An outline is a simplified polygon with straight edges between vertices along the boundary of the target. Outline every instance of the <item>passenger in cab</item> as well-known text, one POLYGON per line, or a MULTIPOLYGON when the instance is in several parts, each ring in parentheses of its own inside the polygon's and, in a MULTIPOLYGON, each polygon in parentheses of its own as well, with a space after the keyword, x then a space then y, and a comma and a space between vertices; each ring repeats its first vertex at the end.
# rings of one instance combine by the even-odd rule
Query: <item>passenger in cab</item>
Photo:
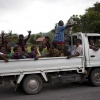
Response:
POLYGON ((91 38, 89 41, 89 45, 90 49, 94 49, 92 50, 97 51, 99 50, 99 47, 96 47, 94 44, 94 42, 91 38))
POLYGON ((81 44, 82 43, 80 39, 77 39, 76 42, 76 46, 69 57, 68 55, 67 58, 68 59, 72 57, 81 56, 83 55, 83 48, 81 44))

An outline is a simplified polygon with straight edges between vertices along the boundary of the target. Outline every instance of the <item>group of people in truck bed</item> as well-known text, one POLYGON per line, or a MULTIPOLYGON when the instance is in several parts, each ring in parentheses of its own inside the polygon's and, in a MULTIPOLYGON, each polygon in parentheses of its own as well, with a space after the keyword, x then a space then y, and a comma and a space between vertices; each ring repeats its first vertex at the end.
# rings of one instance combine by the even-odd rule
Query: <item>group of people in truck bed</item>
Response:
POLYGON ((82 55, 82 52, 83 48, 82 50, 81 40, 79 39, 77 39, 76 44, 75 50, 71 51, 70 46, 68 42, 69 41, 64 41, 64 32, 66 28, 71 27, 75 25, 75 23, 70 25, 64 26, 64 24, 62 20, 61 20, 58 22, 58 26, 56 27, 54 36, 52 40, 52 42, 50 42, 50 40, 49 36, 46 36, 42 43, 41 42, 38 46, 34 45, 31 46, 31 51, 29 52, 27 52, 26 48, 25 50, 26 43, 30 37, 31 33, 31 31, 28 31, 28 36, 25 40, 24 37, 21 33, 21 35, 19 35, 19 39, 16 46, 13 49, 13 53, 11 53, 11 49, 9 39, 9 37, 4 37, 4 33, 1 34, 0 39, 0 60, 5 60, 3 61, 8 62, 9 59, 19 59, 34 58, 36 60, 38 60, 38 58, 43 57, 54 57, 67 56, 68 59, 72 57, 82 55))

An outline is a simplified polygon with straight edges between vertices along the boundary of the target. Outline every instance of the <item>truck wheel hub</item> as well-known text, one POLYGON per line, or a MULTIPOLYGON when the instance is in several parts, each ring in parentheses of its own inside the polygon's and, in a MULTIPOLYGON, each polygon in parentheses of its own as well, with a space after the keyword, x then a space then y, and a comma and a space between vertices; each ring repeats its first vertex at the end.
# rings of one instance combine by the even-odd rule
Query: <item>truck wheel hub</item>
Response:
POLYGON ((34 79, 30 79, 27 84, 28 89, 32 91, 34 91, 38 89, 39 85, 38 81, 34 79))
POLYGON ((96 83, 100 83, 100 73, 96 73, 94 77, 96 83))

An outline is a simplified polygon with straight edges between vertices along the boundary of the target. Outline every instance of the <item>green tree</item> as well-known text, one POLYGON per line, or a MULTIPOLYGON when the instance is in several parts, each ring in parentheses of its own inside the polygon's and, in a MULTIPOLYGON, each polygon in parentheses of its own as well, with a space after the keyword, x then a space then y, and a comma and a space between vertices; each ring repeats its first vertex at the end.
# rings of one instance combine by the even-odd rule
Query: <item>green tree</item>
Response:
POLYGON ((11 29, 10 31, 9 29, 8 36, 11 42, 17 42, 18 40, 18 34, 17 33, 13 33, 11 29))
POLYGON ((73 33, 82 31, 82 26, 81 28, 82 24, 80 20, 81 15, 80 17, 80 15, 74 15, 72 16, 73 20, 77 22, 77 25, 74 26, 72 30, 73 30, 73 33))
POLYGON ((34 34, 33 33, 28 41, 28 42, 32 44, 36 44, 36 35, 34 34))
POLYGON ((77 31, 87 32, 96 33, 100 33, 100 3, 98 2, 94 4, 94 6, 87 9, 84 15, 78 16, 73 15, 75 16, 73 16, 74 20, 75 20, 79 23, 78 24, 77 26, 73 28, 73 32, 79 32, 77 31))
POLYGON ((36 39, 40 38, 41 36, 41 34, 36 34, 36 39))

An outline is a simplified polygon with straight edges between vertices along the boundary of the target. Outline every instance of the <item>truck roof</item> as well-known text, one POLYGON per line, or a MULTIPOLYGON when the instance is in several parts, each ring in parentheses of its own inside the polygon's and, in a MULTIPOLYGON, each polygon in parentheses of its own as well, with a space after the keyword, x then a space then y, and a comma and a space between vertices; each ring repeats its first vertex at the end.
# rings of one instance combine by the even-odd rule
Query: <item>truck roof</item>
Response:
POLYGON ((73 35, 84 34, 82 35, 91 36, 100 36, 100 33, 86 33, 78 32, 73 34, 73 35))
POLYGON ((100 33, 84 33, 88 36, 100 36, 100 33))

